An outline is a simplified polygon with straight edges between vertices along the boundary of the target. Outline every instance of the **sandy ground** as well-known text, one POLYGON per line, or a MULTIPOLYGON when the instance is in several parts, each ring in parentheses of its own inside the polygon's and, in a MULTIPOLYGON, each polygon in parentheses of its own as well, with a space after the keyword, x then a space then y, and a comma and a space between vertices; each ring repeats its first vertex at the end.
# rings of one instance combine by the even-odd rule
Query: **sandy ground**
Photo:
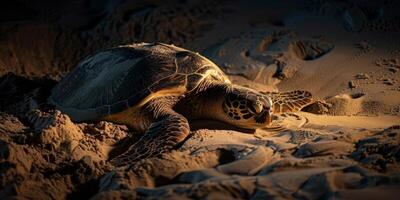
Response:
POLYGON ((168 4, 162 1, 106 1, 86 7, 79 4, 62 3, 40 7, 19 1, 14 6, 24 6, 24 15, 32 20, 9 16, 0 22, 0 156, 0 199, 255 199, 397 199, 400 188, 400 36, 400 19, 397 13, 400 6, 398 1, 312 1, 278 1, 274 2, 255 1, 251 4, 246 1, 173 1, 168 4), (122 152, 141 135, 124 126, 107 122, 75 123, 67 116, 44 105, 53 86, 84 56, 96 50, 137 41, 158 41, 172 43, 199 52, 214 61, 229 75, 233 82, 263 91, 309 90, 316 98, 316 102, 299 112, 277 115, 271 128, 244 131, 213 121, 191 121, 191 136, 180 146, 171 152, 133 164, 117 168, 108 163, 107 159, 122 152))

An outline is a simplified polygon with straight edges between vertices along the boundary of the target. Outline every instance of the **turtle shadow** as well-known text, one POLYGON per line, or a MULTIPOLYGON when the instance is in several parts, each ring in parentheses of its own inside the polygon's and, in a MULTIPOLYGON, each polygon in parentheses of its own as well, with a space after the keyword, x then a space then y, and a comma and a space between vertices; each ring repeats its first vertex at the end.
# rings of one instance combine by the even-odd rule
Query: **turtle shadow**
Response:
POLYGON ((248 134, 252 134, 256 131, 255 130, 249 129, 240 128, 223 122, 212 120, 194 120, 190 122, 190 125, 191 131, 195 131, 201 129, 220 130, 229 130, 236 131, 248 134))

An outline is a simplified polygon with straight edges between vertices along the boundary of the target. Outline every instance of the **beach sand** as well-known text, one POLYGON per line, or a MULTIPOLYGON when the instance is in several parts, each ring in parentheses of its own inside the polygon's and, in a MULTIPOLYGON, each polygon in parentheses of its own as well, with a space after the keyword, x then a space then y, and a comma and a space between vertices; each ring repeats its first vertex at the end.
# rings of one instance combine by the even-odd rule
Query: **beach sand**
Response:
POLYGON ((400 188, 400 21, 397 13, 400 5, 397 1, 267 1, 175 1, 154 1, 105 1, 89 7, 68 2, 40 7, 25 2, 22 18, 6 15, 0 24, 0 168, 0 199, 77 199, 292 199, 397 199, 400 188), (190 122, 191 134, 185 142, 171 152, 120 167, 111 166, 108 159, 122 152, 142 135, 125 126, 107 122, 76 123, 60 111, 43 108, 52 87, 84 57, 100 49, 141 41, 171 43, 201 53, 221 67, 234 83, 263 91, 307 90, 313 94, 315 102, 298 112, 275 115, 273 124, 268 129, 242 130, 219 122, 203 120, 190 122), (47 11, 50 6, 55 12, 47 11))

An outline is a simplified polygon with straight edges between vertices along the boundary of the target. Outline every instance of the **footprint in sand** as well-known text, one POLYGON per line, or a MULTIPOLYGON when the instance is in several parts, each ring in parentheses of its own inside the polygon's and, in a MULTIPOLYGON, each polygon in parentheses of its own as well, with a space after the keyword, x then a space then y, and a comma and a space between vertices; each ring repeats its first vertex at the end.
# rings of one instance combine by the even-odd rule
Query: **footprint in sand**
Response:
POLYGON ((215 61, 228 75, 239 75, 258 83, 272 85, 277 84, 280 80, 292 77, 303 62, 314 60, 323 56, 331 51, 335 47, 332 44, 325 42, 320 39, 310 38, 302 38, 297 36, 295 32, 287 29, 274 27, 270 28, 255 29, 244 33, 236 37, 230 38, 224 42, 213 47, 203 52, 206 56, 215 61))

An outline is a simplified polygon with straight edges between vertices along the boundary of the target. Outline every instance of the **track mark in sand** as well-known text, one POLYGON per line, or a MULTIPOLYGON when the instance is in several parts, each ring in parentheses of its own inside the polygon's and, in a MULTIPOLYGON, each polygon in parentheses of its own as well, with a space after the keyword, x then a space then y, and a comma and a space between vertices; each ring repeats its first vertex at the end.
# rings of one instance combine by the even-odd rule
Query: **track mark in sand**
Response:
POLYGON ((297 57, 298 58, 302 60, 309 61, 317 59, 325 55, 331 51, 334 47, 335 46, 329 43, 316 40, 299 40, 293 42, 289 44, 289 47, 297 57))
POLYGON ((358 42, 354 45, 358 50, 353 56, 351 59, 352 60, 358 61, 361 57, 368 54, 372 52, 374 48, 372 44, 365 40, 361 40, 363 41, 358 42))
MULTIPOLYGON (((348 73, 348 67, 354 65, 359 64, 362 60, 368 56, 368 59, 372 60, 376 57, 371 53, 374 51, 374 47, 367 41, 364 40, 354 44, 353 49, 356 48, 355 52, 352 53, 348 56, 340 56, 342 57, 337 59, 332 63, 325 63, 325 65, 316 70, 315 74, 324 74, 327 69, 338 69, 331 72, 329 80, 325 77, 321 86, 318 91, 324 91, 332 86, 332 84, 342 84, 342 83, 338 77, 342 76, 342 74, 348 73)), ((347 49, 352 47, 346 44, 346 46, 341 47, 347 49)))
POLYGON ((361 58, 371 54, 374 50, 375 49, 373 45, 369 42, 366 40, 362 40, 356 43, 355 43, 353 47, 357 49, 356 52, 355 52, 348 57, 343 60, 342 62, 338 62, 332 66, 332 67, 345 64, 349 64, 353 62, 358 63, 361 59, 361 58))
POLYGON ((280 132, 289 131, 293 129, 297 129, 300 128, 309 123, 309 122, 308 118, 299 114, 295 113, 286 113, 279 115, 275 116, 276 119, 273 121, 271 125, 267 127, 262 129, 262 130, 270 132, 280 132))

